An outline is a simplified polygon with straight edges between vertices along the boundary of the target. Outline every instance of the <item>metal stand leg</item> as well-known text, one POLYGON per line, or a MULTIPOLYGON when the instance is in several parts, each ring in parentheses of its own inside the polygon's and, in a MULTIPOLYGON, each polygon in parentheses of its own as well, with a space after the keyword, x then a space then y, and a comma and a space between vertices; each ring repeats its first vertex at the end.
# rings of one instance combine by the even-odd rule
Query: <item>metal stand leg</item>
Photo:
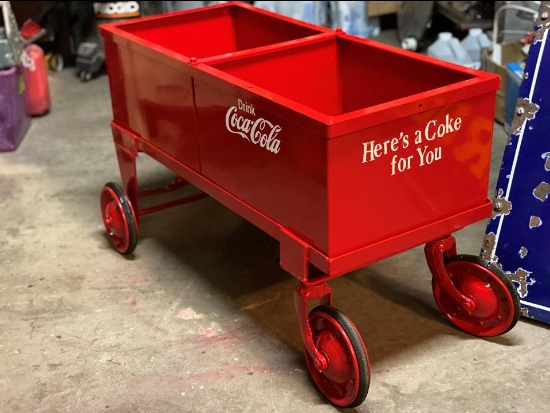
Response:
POLYGON ((470 297, 463 294, 456 288, 445 268, 445 259, 457 255, 456 244, 455 238, 451 235, 450 236, 427 243, 425 247, 425 254, 428 265, 437 283, 446 291, 470 314, 477 309, 478 305, 476 301, 470 297))
POLYGON ((137 144, 132 137, 122 133, 118 128, 113 125, 112 130, 120 173, 122 182, 122 188, 126 194, 135 212, 137 221, 139 220, 138 207, 138 187, 137 180, 136 159, 138 156, 137 144))
POLYGON ((313 286, 307 286, 303 284, 299 284, 295 290, 295 306, 299 323, 302 339, 305 347, 315 364, 315 366, 320 372, 328 368, 328 362, 326 356, 318 351, 313 341, 312 333, 308 319, 307 303, 312 300, 319 300, 322 305, 332 306, 331 289, 325 282, 321 284, 313 286))

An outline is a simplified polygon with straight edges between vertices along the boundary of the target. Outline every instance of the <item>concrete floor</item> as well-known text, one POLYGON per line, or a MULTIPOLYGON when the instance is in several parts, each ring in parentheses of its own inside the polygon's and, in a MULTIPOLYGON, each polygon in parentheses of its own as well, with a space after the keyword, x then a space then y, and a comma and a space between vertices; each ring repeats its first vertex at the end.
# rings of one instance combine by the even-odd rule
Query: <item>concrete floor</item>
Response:
MULTIPOLYGON (((0 412, 327 412, 338 411, 316 391, 305 365, 293 301, 294 279, 278 266, 278 242, 211 198, 143 217, 136 253, 127 259, 115 252, 106 239, 99 207, 99 194, 106 181, 120 181, 109 123, 112 116, 106 75, 82 84, 71 69, 48 75, 53 101, 51 114, 32 120, 32 126, 17 152, 0 154, 0 402, 0 412)), ((369 395, 356 412, 548 412, 550 380, 550 331, 547 325, 522 318, 514 329, 501 337, 482 339, 460 332, 443 318, 431 293, 431 275, 425 262, 422 246, 332 280, 335 305, 354 321, 366 344, 371 362, 372 374, 369 395)), ((486 222, 480 222, 455 233, 460 253, 479 254, 486 222)), ((158 185, 172 175, 143 155, 138 162, 140 185, 158 185)), ((490 196, 493 191, 506 138, 501 125, 496 124, 490 196)))

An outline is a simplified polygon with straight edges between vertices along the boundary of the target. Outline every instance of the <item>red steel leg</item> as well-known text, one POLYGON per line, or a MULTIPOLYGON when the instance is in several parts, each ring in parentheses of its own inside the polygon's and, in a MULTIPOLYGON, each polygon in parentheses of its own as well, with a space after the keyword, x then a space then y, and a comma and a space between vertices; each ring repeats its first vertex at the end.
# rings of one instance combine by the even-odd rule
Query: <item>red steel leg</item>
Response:
POLYGON ((136 164, 136 159, 138 156, 137 142, 130 136, 121 133, 119 129, 113 124, 112 129, 113 136, 122 183, 122 187, 136 214, 136 219, 139 220, 138 207, 138 190, 136 164))
POLYGON ((300 284, 296 287, 294 296, 295 298, 295 306, 299 323, 302 338, 305 348, 313 360, 319 372, 326 370, 328 367, 327 357, 318 351, 313 341, 313 337, 308 318, 307 303, 312 300, 319 300, 322 305, 332 306, 331 289, 326 282, 322 284, 311 286, 300 284))
POLYGON ((436 282, 454 298, 459 303, 463 306, 464 310, 470 314, 477 309, 478 303, 472 298, 461 293, 455 286, 445 268, 445 259, 457 255, 456 244, 455 238, 451 235, 444 238, 429 242, 425 245, 425 254, 428 265, 436 282))
POLYGON ((137 155, 133 154, 125 148, 118 144, 116 144, 116 150, 122 182, 122 187, 136 212, 138 211, 138 194, 137 183, 136 160, 137 155))

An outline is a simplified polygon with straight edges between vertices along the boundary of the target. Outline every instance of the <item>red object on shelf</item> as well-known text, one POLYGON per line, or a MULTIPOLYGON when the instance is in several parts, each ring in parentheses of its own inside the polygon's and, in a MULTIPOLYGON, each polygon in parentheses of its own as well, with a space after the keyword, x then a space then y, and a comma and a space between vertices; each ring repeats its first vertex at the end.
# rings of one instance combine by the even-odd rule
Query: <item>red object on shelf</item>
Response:
POLYGON ((46 30, 36 22, 33 19, 29 18, 23 24, 20 31, 21 35, 27 42, 31 42, 35 41, 41 37, 45 34, 46 30))
POLYGON ((30 44, 25 47, 25 52, 22 57, 22 64, 25 87, 25 108, 27 113, 32 116, 38 116, 46 114, 50 110, 51 100, 47 75, 47 68, 43 49, 39 46, 35 44, 30 44))

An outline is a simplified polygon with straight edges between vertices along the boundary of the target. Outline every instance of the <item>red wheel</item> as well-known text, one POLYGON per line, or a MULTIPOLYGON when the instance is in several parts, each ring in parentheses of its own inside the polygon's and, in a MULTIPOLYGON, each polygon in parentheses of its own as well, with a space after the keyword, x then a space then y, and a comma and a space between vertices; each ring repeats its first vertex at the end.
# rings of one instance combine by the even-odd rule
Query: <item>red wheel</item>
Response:
POLYGON ((135 214, 133 208, 121 187, 117 183, 109 182, 104 187, 101 193, 101 209, 103 220, 110 242, 117 251, 122 254, 129 254, 133 252, 137 244, 137 228, 135 214))
POLYGON ((445 261, 445 267, 455 287, 463 294, 473 299, 476 304, 475 308, 469 312, 459 303, 437 281, 435 276, 432 280, 432 287, 436 303, 445 316, 458 328, 472 335, 486 337, 504 334, 515 326, 519 318, 520 306, 518 295, 512 282, 502 270, 491 262, 480 257, 468 255, 456 255, 445 261))
POLYGON ((320 305, 314 308, 309 315, 309 322, 312 332, 314 343, 318 351, 326 357, 329 366, 321 372, 317 369, 309 353, 305 351, 306 361, 314 382, 318 388, 334 405, 342 407, 354 407, 360 405, 366 398, 370 382, 370 369, 366 349, 360 336, 352 322, 340 312, 332 307, 320 305))

